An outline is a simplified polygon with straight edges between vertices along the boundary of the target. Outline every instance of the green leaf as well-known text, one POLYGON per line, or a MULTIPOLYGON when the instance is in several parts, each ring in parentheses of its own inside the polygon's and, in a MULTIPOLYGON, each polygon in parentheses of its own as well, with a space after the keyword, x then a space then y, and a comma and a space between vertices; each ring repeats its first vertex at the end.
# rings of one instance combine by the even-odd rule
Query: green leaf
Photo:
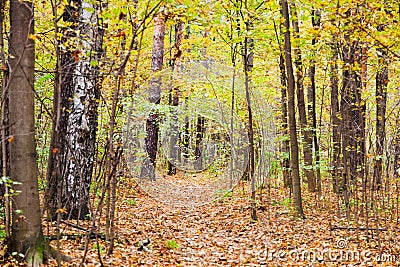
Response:
POLYGON ((90 66, 93 67, 97 67, 99 64, 98 60, 93 60, 91 61, 90 62, 90 66))
POLYGON ((166 243, 166 248, 170 249, 174 249, 179 248, 179 244, 173 239, 171 240, 167 240, 166 243))
POLYGON ((93 13, 95 12, 95 9, 90 7, 85 8, 83 9, 88 12, 93 13))

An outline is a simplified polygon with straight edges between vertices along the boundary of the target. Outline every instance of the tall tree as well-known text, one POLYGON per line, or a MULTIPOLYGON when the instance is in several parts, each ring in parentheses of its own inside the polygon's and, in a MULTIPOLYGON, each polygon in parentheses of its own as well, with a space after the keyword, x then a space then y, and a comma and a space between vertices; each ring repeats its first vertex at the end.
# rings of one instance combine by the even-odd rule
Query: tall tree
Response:
POLYGON ((15 192, 20 192, 12 196, 12 233, 9 251, 23 254, 30 266, 37 266, 42 262, 44 241, 41 225, 41 217, 38 186, 35 138, 34 109, 34 66, 35 62, 34 41, 30 36, 34 33, 33 6, 33 1, 26 1, 10 0, 10 24, 9 61, 10 71, 8 87, 9 93, 9 117, 13 139, 10 143, 10 177, 15 183, 14 188, 15 192))
POLYGON ((354 84, 351 67, 354 65, 354 47, 350 43, 348 34, 345 38, 346 42, 342 49, 343 60, 347 67, 343 69, 343 82, 341 92, 340 112, 341 118, 340 128, 342 139, 341 138, 342 160, 342 164, 341 168, 343 169, 339 191, 344 194, 347 215, 349 216, 349 195, 348 188, 349 180, 354 178, 352 168, 352 164, 354 164, 353 143, 354 139, 352 124, 352 103, 354 103, 354 84))
POLYGON ((285 61, 287 76, 288 107, 289 128, 290 142, 290 153, 291 151, 290 165, 292 173, 292 187, 293 193, 292 195, 294 208, 296 209, 296 215, 300 217, 304 217, 302 205, 301 186, 300 182, 298 142, 297 137, 296 126, 295 103, 295 82, 292 61, 292 56, 290 34, 290 28, 289 11, 288 4, 287 0, 281 0, 282 12, 284 20, 285 31, 284 36, 284 43, 285 61))
MULTIPOLYGON (((141 177, 146 177, 150 179, 155 179, 156 158, 157 154, 159 129, 158 120, 158 116, 156 112, 150 114, 146 121, 146 136, 145 140, 146 150, 148 158, 146 158, 141 170, 141 177)), ((165 14, 161 13, 154 18, 154 35, 153 40, 152 63, 152 70, 154 73, 159 71, 163 68, 164 48, 165 24, 165 14)), ((154 77, 151 82, 151 86, 149 89, 149 102, 157 105, 160 103, 161 91, 161 84, 160 77, 154 77)))
POLYGON ((310 192, 314 192, 316 189, 316 183, 315 174, 313 170, 313 159, 312 152, 313 146, 312 133, 308 124, 306 110, 304 92, 304 85, 303 83, 304 79, 303 66, 301 52, 299 45, 300 32, 298 22, 296 5, 293 3, 291 3, 291 8, 293 31, 293 35, 295 43, 293 50, 294 58, 294 63, 296 67, 296 77, 297 99, 297 103, 299 115, 300 126, 301 132, 303 136, 303 142, 304 172, 307 179, 308 184, 308 188, 310 192))
MULTIPOLYGON (((310 84, 307 91, 308 105, 308 126, 311 130, 311 136, 314 149, 315 157, 315 163, 317 166, 316 173, 317 171, 317 177, 316 181, 317 191, 320 192, 321 190, 321 175, 320 166, 319 144, 317 134, 316 97, 316 85, 315 81, 316 67, 316 58, 315 47, 317 43, 317 38, 313 36, 311 43, 313 47, 312 50, 312 58, 310 62, 309 73, 310 84)), ((312 22, 312 26, 318 29, 321 24, 321 14, 320 10, 313 8, 311 15, 312 22)))
POLYGON ((340 165, 340 144, 341 146, 340 137, 340 123, 339 96, 339 92, 338 67, 337 63, 338 57, 338 43, 336 33, 333 34, 331 48, 332 54, 330 62, 330 80, 331 96, 330 94, 331 101, 330 105, 331 107, 331 111, 330 118, 331 116, 332 134, 332 158, 330 163, 331 167, 332 180, 333 188, 336 193, 339 193, 340 176, 339 171, 341 170, 340 165))
MULTIPOLYGON (((173 121, 171 123, 170 127, 171 131, 169 153, 170 161, 168 161, 168 174, 172 175, 176 174, 177 169, 174 163, 178 158, 178 148, 177 150, 178 140, 179 136, 178 125, 176 125, 176 121, 177 117, 173 109, 171 116, 173 121)), ((174 40, 175 38, 174 46, 175 52, 172 58, 171 66, 175 71, 179 71, 181 63, 181 59, 182 53, 181 46, 183 34, 183 28, 184 24, 183 21, 179 19, 175 26, 175 35, 174 40)), ((179 88, 175 86, 170 92, 169 100, 169 104, 175 107, 179 105, 179 88)))
POLYGON ((396 118, 396 128, 397 130, 394 137, 394 175, 398 182, 400 177, 400 118, 396 118))
POLYGON ((251 205, 252 209, 251 217, 253 220, 257 220, 256 207, 256 199, 255 176, 255 153, 254 140, 253 117, 253 112, 251 103, 250 92, 250 75, 253 67, 254 45, 254 40, 247 35, 251 30, 252 26, 251 22, 245 20, 246 32, 242 51, 243 55, 243 62, 245 78, 245 84, 246 102, 248 114, 248 125, 249 147, 249 174, 251 182, 251 197, 252 201, 251 205))
MULTIPOLYGON (((340 186, 340 190, 344 195, 347 216, 349 219, 349 186, 350 182, 355 184, 358 178, 364 179, 364 160, 365 138, 365 103, 362 98, 361 93, 362 88, 361 73, 358 67, 362 65, 361 61, 362 57, 360 42, 351 29, 347 29, 344 35, 342 50, 342 56, 344 64, 342 79, 340 110, 341 120, 340 126, 342 141, 341 147, 342 153, 342 180, 340 186)), ((358 15, 356 9, 349 8, 345 13, 346 19, 345 23, 349 27, 351 18, 358 15)))
POLYGON ((62 204, 67 213, 69 218, 82 219, 88 214, 89 190, 92 175, 95 152, 96 131, 98 114, 97 110, 100 93, 99 70, 98 66, 102 50, 102 38, 103 32, 99 24, 98 14, 97 10, 100 4, 86 1, 74 0, 69 0, 62 17, 65 22, 71 25, 62 29, 61 43, 64 47, 58 54, 58 71, 55 83, 53 129, 47 177, 49 186, 48 197, 51 206, 50 211, 54 216, 54 211, 62 204), (61 194, 61 200, 56 196, 61 194))
MULTIPOLYGON (((291 179, 290 166, 290 145, 288 127, 288 122, 287 99, 287 80, 285 66, 284 49, 282 45, 280 36, 284 36, 282 29, 282 22, 279 23, 279 35, 275 20, 274 22, 274 28, 276 37, 279 47, 280 54, 279 55, 279 62, 281 93, 280 97, 281 107, 281 131, 283 136, 280 148, 281 154, 281 165, 283 177, 284 187, 291 187, 292 183, 291 179)), ((283 17, 282 9, 281 7, 280 12, 283 17)))
MULTIPOLYGON (((373 187, 378 189, 381 187, 382 181, 383 155, 386 136, 385 128, 386 124, 386 107, 387 97, 388 75, 388 54, 386 49, 382 47, 377 48, 378 62, 378 70, 376 76, 376 153, 377 157, 374 163, 374 180, 373 187)), ((383 31, 384 27, 383 25, 379 25, 378 28, 379 31, 383 31)))

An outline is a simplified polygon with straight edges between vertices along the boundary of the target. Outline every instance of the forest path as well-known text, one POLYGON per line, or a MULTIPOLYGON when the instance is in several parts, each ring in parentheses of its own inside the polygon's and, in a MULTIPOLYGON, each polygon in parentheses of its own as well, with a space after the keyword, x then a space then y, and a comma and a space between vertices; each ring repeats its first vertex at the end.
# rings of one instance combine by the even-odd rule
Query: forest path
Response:
MULTIPOLYGON (((250 221, 250 203, 240 184, 232 194, 206 205, 192 208, 184 207, 175 207, 161 203, 137 188, 122 186, 118 206, 116 228, 117 238, 114 253, 111 257, 105 256, 106 244, 100 240, 101 253, 105 266, 274 266, 343 266, 344 260, 336 257, 342 252, 353 254, 358 251, 360 258, 350 259, 349 263, 365 266, 377 266, 377 262, 367 265, 362 253, 368 250, 370 258, 375 255, 381 255, 384 251, 392 253, 400 251, 397 236, 380 235, 381 240, 390 239, 396 246, 389 247, 385 242, 381 243, 381 253, 375 240, 368 242, 361 236, 358 241, 355 231, 330 231, 330 213, 325 209, 305 205, 306 220, 296 220, 291 216, 287 199, 283 194, 283 190, 271 189, 271 204, 267 205, 267 196, 265 192, 262 197, 265 201, 260 203, 258 213, 258 222, 250 221), (150 244, 139 247, 149 237, 150 244), (315 259, 324 257, 324 262, 315 259)), ((68 247, 67 253, 77 258, 64 266, 77 266, 83 253, 73 241, 63 241, 63 248, 68 247)), ((100 266, 96 245, 92 243, 89 247, 89 252, 84 266, 100 266)), ((394 261, 378 263, 379 266, 394 266, 394 261)), ((305 194, 308 203, 316 203, 311 195, 305 194)))

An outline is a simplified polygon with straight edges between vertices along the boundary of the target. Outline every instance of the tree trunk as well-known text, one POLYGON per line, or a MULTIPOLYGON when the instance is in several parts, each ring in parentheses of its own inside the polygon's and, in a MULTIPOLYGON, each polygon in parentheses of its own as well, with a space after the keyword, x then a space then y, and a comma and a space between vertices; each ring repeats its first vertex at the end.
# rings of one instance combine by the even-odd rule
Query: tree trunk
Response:
POLYGON ((71 38, 75 38, 74 30, 76 30, 79 16, 76 8, 70 6, 66 6, 65 11, 62 17, 64 21, 71 23, 71 27, 62 29, 63 35, 59 43, 56 47, 57 59, 53 104, 53 119, 52 132, 50 144, 50 152, 48 160, 47 181, 47 186, 45 207, 51 217, 55 218, 57 209, 61 208, 62 202, 61 197, 65 178, 66 154, 68 149, 67 145, 67 129, 70 106, 70 100, 73 96, 73 79, 72 74, 76 64, 73 54, 73 47, 60 48, 60 44, 67 45, 67 41, 71 38))
MULTIPOLYGON (((171 114, 170 131, 171 129, 170 137, 169 150, 168 171, 168 175, 175 175, 177 171, 176 164, 179 160, 179 154, 178 156, 179 151, 178 146, 179 134, 178 123, 177 125, 178 118, 175 110, 171 110, 171 114)), ((170 98, 169 102, 173 107, 177 107, 179 104, 179 93, 178 88, 174 88, 170 93, 170 98)))
POLYGON ((385 131, 386 117, 387 86, 388 84, 388 62, 387 58, 388 54, 385 48, 377 48, 378 62, 378 70, 376 76, 376 157, 374 167, 374 180, 373 187, 377 189, 381 187, 382 183, 383 155, 385 143, 386 135, 385 131))
POLYGON ((340 183, 340 165, 340 132, 339 128, 340 124, 339 113, 340 113, 339 106, 339 92, 338 69, 337 64, 338 56, 337 47, 332 47, 333 56, 332 54, 331 65, 330 69, 331 75, 330 79, 331 81, 331 113, 332 135, 332 159, 330 163, 331 167, 332 179, 333 188, 334 192, 339 193, 338 187, 340 183))
POLYGON ((339 93, 338 68, 337 64, 338 56, 337 41, 337 37, 335 34, 333 37, 333 43, 331 47, 332 51, 332 55, 330 69, 330 76, 331 98, 331 114, 332 136, 332 156, 330 164, 331 168, 332 181, 333 187, 334 192, 339 193, 339 185, 341 182, 341 177, 340 172, 341 168, 340 157, 340 146, 341 142, 340 133, 339 127, 341 123, 339 117, 340 113, 339 106, 339 93))
POLYGON ((350 45, 347 42, 343 47, 343 59, 346 66, 343 70, 343 82, 341 90, 341 95, 340 112, 341 118, 340 129, 342 138, 341 143, 342 156, 341 169, 342 167, 341 179, 339 187, 339 193, 343 194, 345 199, 346 212, 349 217, 349 209, 348 182, 351 177, 352 170, 351 169, 351 165, 354 164, 354 157, 352 157, 352 143, 353 143, 351 139, 353 135, 352 131, 353 131, 351 119, 352 119, 351 108, 352 103, 354 102, 352 98, 352 88, 351 90, 352 78, 351 71, 350 69, 353 64, 351 57, 350 45))
MULTIPOLYGON (((252 39, 245 35, 244 46, 242 50, 243 54, 243 60, 245 79, 245 86, 246 100, 248 115, 248 125, 249 147, 249 177, 251 181, 251 210, 252 208, 251 216, 252 220, 257 220, 256 207, 256 194, 254 170, 255 166, 255 155, 254 140, 253 117, 252 108, 250 94, 250 73, 252 69, 253 65, 253 54, 254 44, 252 39)), ((250 22, 246 21, 245 23, 246 27, 246 32, 249 32, 251 30, 251 26, 250 22)))
POLYGON ((289 13, 287 0, 281 0, 282 11, 284 20, 285 31, 284 36, 284 44, 285 58, 287 77, 288 103, 289 130, 290 138, 290 148, 291 156, 290 163, 292 174, 292 188, 293 192, 292 196, 293 200, 293 205, 296 210, 296 215, 300 217, 304 217, 302 205, 301 189, 299 168, 298 145, 296 129, 295 102, 295 83, 292 62, 291 52, 290 29, 289 13))
MULTIPOLYGON (((315 63, 316 59, 315 46, 318 40, 314 37, 312 40, 313 52, 313 57, 310 62, 309 77, 310 81, 310 85, 308 88, 308 117, 309 119, 308 124, 308 128, 312 129, 311 132, 311 136, 314 147, 315 157, 315 163, 317 167, 316 171, 317 173, 317 177, 316 181, 317 191, 321 193, 321 178, 320 163, 319 146, 317 134, 316 130, 317 130, 316 105, 316 92, 315 77, 316 67, 315 63)), ((320 24, 321 16, 320 11, 313 9, 312 12, 312 26, 315 28, 319 28, 321 23, 320 24)))
POLYGON ((288 121, 287 98, 287 92, 286 75, 284 59, 283 55, 281 53, 279 61, 280 74, 281 88, 281 125, 283 133, 283 138, 281 148, 282 158, 281 163, 283 175, 284 187, 291 187, 292 183, 290 169, 290 142, 288 128, 288 121))
MULTIPOLYGON (((288 122, 287 99, 287 80, 285 66, 284 49, 281 43, 280 39, 279 35, 283 35, 282 28, 282 23, 279 24, 279 34, 274 23, 276 37, 279 47, 280 51, 279 62, 280 75, 281 91, 281 122, 282 140, 280 148, 281 156, 281 165, 283 177, 284 187, 291 187, 292 183, 290 169, 290 145, 288 127, 288 122)), ((280 12, 283 17, 282 9, 281 7, 280 12)))
MULTIPOLYGON (((145 140, 146 150, 148 158, 145 160, 141 170, 141 178, 147 178, 153 180, 155 179, 156 157, 157 156, 158 140, 159 127, 158 122, 158 113, 153 113, 149 115, 146 121, 146 136, 145 140)), ((159 71, 163 68, 164 46, 165 24, 165 18, 162 14, 154 18, 154 34, 153 41, 152 64, 152 70, 154 73, 159 71)), ((155 77, 151 82, 152 86, 149 90, 149 102, 155 104, 159 104, 161 95, 161 82, 159 77, 155 77)))
POLYGON ((14 183, 13 188, 18 193, 12 196, 12 233, 9 251, 22 253, 30 266, 36 266, 42 262, 44 241, 41 225, 41 216, 39 200, 35 139, 34 108, 34 40, 28 37, 33 33, 34 28, 33 13, 33 2, 26 1, 22 2, 15 0, 10 0, 10 36, 9 51, 10 55, 9 62, 10 66, 9 87, 9 116, 12 136, 14 137, 10 143, 10 177, 14 183))
MULTIPOLYGON (((308 182, 308 188, 310 192, 315 192, 316 188, 316 183, 315 174, 313 170, 313 163, 312 150, 313 146, 312 133, 309 129, 310 128, 307 122, 305 103, 304 93, 303 76, 303 70, 301 53, 300 49, 297 44, 293 49, 294 57, 294 63, 296 67, 296 74, 297 96, 297 100, 299 115, 300 126, 301 132, 303 136, 303 146, 304 168, 304 172, 308 182)), ((294 41, 300 38, 298 22, 296 6, 293 2, 291 5, 292 16, 293 32, 294 41)))
POLYGON ((48 197, 51 203, 50 213, 53 217, 58 206, 56 198, 57 192, 57 187, 62 187, 61 200, 68 213, 68 218, 78 219, 84 219, 89 212, 88 204, 89 198, 89 191, 94 162, 97 121, 98 114, 97 110, 100 93, 99 68, 98 66, 102 50, 102 37, 103 33, 98 24, 97 12, 88 11, 98 7, 87 2, 72 0, 66 8, 63 17, 63 21, 72 23, 70 27, 63 29, 63 36, 61 42, 66 46, 65 50, 60 51, 59 65, 60 71, 56 78, 56 84, 54 100, 54 121, 48 172, 47 177, 49 185, 48 197), (77 45, 77 40, 71 43, 75 38, 83 45, 77 45), (80 32, 79 36, 76 35, 76 30, 80 32))
POLYGON ((196 170, 203 170, 203 157, 204 155, 202 153, 203 149, 203 145, 202 143, 205 131, 205 118, 201 115, 197 117, 196 133, 195 152, 195 166, 194 166, 196 170))
POLYGON ((395 134, 394 141, 394 176, 397 180, 397 182, 400 177, 400 118, 397 118, 396 121, 396 128, 397 130, 395 134))
MULTIPOLYGON (((174 110, 173 109, 171 116, 173 120, 170 127, 171 131, 169 154, 170 159, 168 162, 168 175, 176 175, 176 167, 174 163, 178 158, 178 151, 177 146, 179 135, 177 122, 177 118, 174 110)), ((180 60, 182 54, 181 45, 183 33, 183 28, 184 24, 183 21, 179 20, 175 27, 175 42, 174 46, 176 51, 173 57, 172 63, 174 71, 179 71, 180 65, 181 65, 180 60)), ((179 106, 179 88, 177 87, 170 91, 170 95, 169 104, 175 107, 179 106)))
POLYGON ((358 119, 357 128, 357 166, 357 177, 361 179, 361 180, 365 180, 366 176, 365 158, 366 152, 366 116, 365 118, 366 110, 366 101, 362 97, 362 91, 367 90, 366 86, 367 76, 367 66, 368 56, 367 47, 367 43, 363 42, 359 44, 358 50, 357 65, 362 67, 360 71, 355 70, 354 74, 356 83, 356 106, 358 107, 357 114, 358 119))
MULTIPOLYGON (((340 189, 344 195, 346 208, 346 214, 349 219, 349 182, 356 183, 358 178, 364 178, 364 160, 365 138, 365 104, 361 97, 361 93, 362 85, 360 72, 356 67, 357 63, 361 67, 361 52, 360 45, 357 40, 352 40, 351 32, 346 32, 344 39, 344 44, 342 50, 342 56, 345 66, 343 69, 343 83, 341 95, 341 114, 342 150, 342 159, 343 168, 342 179, 340 189)), ((346 12, 346 16, 349 17, 353 11, 351 9, 346 12)))
MULTIPOLYGON (((183 129, 182 130, 180 135, 181 143, 183 147, 181 155, 181 163, 182 161, 185 165, 189 162, 189 158, 190 150, 189 152, 190 140, 190 123, 189 118, 186 114, 185 119, 185 124, 183 129)), ((185 99, 186 103, 187 106, 187 99, 185 99)))

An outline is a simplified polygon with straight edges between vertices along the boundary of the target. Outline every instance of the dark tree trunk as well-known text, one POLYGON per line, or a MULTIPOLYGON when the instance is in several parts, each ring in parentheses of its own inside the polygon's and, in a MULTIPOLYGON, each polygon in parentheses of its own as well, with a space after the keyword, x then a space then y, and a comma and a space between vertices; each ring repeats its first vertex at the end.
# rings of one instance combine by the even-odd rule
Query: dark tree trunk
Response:
POLYGON ((196 132, 195 154, 195 166, 194 166, 196 170, 202 170, 203 168, 203 157, 202 153, 203 149, 203 145, 202 143, 205 131, 205 119, 203 116, 199 116, 197 119, 196 132))
POLYGON ((290 163, 292 174, 292 188, 293 192, 292 196, 294 208, 296 209, 296 215, 300 217, 304 217, 302 205, 301 189, 299 167, 298 145, 296 129, 295 102, 295 83, 292 62, 292 58, 290 34, 290 27, 289 12, 287 0, 281 0, 282 11, 284 20, 285 31, 284 36, 285 37, 284 41, 285 61, 287 76, 288 102, 289 131, 290 135, 290 146, 291 158, 290 163))
MULTIPOLYGON (((145 142, 147 155, 148 157, 145 161, 142 167, 141 172, 141 177, 145 177, 154 181, 155 177, 156 159, 157 154, 158 142, 159 125, 158 124, 158 113, 153 113, 149 115, 146 121, 146 135, 145 142)), ((161 15, 154 17, 154 36, 153 41, 152 64, 152 70, 154 73, 159 71, 163 68, 164 46, 165 24, 165 17, 161 15)), ((161 95, 161 82, 159 77, 155 77, 151 82, 152 84, 149 90, 149 103, 159 104, 161 95)))
MULTIPOLYGON (((313 53, 313 58, 311 59, 309 73, 310 85, 308 88, 308 119, 309 117, 308 124, 308 128, 311 129, 311 136, 314 147, 315 157, 315 163, 317 167, 316 171, 317 175, 316 183, 318 192, 321 192, 321 180, 320 161, 319 146, 317 134, 316 130, 317 130, 316 105, 316 90, 315 77, 316 67, 315 63, 316 59, 315 47, 317 40, 315 37, 312 39, 313 53)), ((313 9, 312 12, 312 26, 315 28, 319 28, 321 23, 320 22, 321 18, 320 11, 313 9)))
MULTIPOLYGON (((360 71, 355 65, 362 66, 361 48, 358 40, 352 40, 351 32, 346 32, 344 39, 344 44, 342 50, 342 57, 344 62, 343 75, 343 82, 341 96, 341 115, 342 151, 342 163, 343 167, 342 180, 340 186, 340 191, 344 194, 344 198, 346 207, 346 214, 349 219, 349 183, 356 183, 358 178, 364 178, 365 122, 365 104, 361 97, 362 84, 360 71)), ((354 10, 348 10, 345 15, 349 17, 354 10)))
MULTIPOLYGON (((175 110, 171 110, 170 137, 169 150, 168 171, 168 175, 174 175, 177 173, 177 169, 175 165, 178 162, 179 158, 179 154, 178 156, 179 151, 178 147, 179 133, 179 127, 177 123, 178 118, 175 110)), ((173 88, 175 89, 171 90, 170 95, 169 104, 173 106, 173 107, 177 107, 179 104, 179 92, 178 88, 173 88)))
POLYGON ((376 76, 376 157, 374 167, 374 180, 373 187, 377 189, 381 188, 382 182, 383 157, 386 135, 385 131, 386 117, 386 106, 387 96, 388 74, 388 62, 387 58, 388 54, 385 48, 377 48, 378 62, 378 70, 376 76))
POLYGON ((353 150, 352 145, 354 145, 353 140, 350 139, 354 137, 352 122, 352 103, 354 103, 353 91, 351 87, 354 83, 352 80, 352 74, 350 69, 354 62, 352 58, 354 55, 354 51, 351 51, 351 46, 347 42, 343 48, 343 57, 344 63, 347 67, 343 69, 343 82, 341 90, 341 97, 340 110, 341 120, 340 129, 342 138, 341 142, 342 156, 342 170, 343 168, 340 184, 339 192, 343 194, 345 198, 346 212, 348 213, 349 196, 348 195, 348 182, 351 177, 352 172, 351 167, 354 163, 354 159, 352 151, 353 150))
POLYGON ((281 147, 282 158, 281 163, 283 175, 284 187, 292 187, 292 181, 290 169, 290 143, 288 127, 288 121, 287 98, 287 94, 286 73, 284 59, 283 54, 281 54, 279 60, 280 75, 281 87, 281 125, 283 133, 283 138, 282 142, 281 147))
MULTIPOLYGON (((304 173, 307 178, 309 192, 315 192, 316 188, 316 183, 315 174, 313 170, 313 163, 312 150, 313 146, 312 133, 309 129, 310 128, 307 122, 305 103, 304 93, 303 76, 303 69, 301 53, 300 49, 297 44, 293 49, 294 57, 294 63, 296 67, 296 76, 297 96, 297 100, 299 115, 300 126, 301 132, 303 136, 303 146, 304 168, 304 173)), ((292 12, 292 16, 293 32, 294 40, 298 40, 300 37, 296 7, 294 3, 292 3, 291 8, 292 12)))
MULTIPOLYGON (((172 120, 170 128, 171 132, 169 152, 169 156, 170 160, 168 162, 168 175, 175 175, 177 170, 174 162, 176 162, 178 158, 178 149, 177 147, 179 131, 178 133, 177 117, 174 110, 172 112, 172 120)), ((175 42, 174 47, 176 51, 173 58, 173 62, 172 66, 175 71, 179 71, 180 65, 180 59, 182 54, 181 45, 183 33, 183 29, 184 23, 180 20, 175 27, 175 42)), ((170 95, 169 104, 175 107, 179 106, 179 88, 177 87, 171 90, 170 95)))
POLYGON ((10 0, 10 30, 9 51, 10 55, 9 62, 10 67, 9 86, 9 116, 11 128, 11 134, 14 138, 10 143, 10 178, 18 184, 13 184, 13 190, 21 192, 13 196, 12 229, 9 251, 21 253, 28 262, 28 265, 36 266, 42 262, 44 241, 41 225, 41 217, 38 186, 35 138, 34 107, 34 64, 35 60, 34 51, 34 40, 28 37, 34 32, 33 9, 33 2, 26 1, 22 2, 15 0, 10 0))
POLYGON ((331 47, 332 51, 332 55, 330 69, 330 76, 331 98, 331 114, 332 136, 332 156, 330 164, 331 168, 332 181, 333 187, 334 192, 339 193, 339 186, 341 182, 341 168, 340 149, 341 142, 340 131, 340 127, 339 129, 341 123, 339 118, 340 114, 339 105, 339 93, 338 68, 337 64, 338 56, 337 42, 337 38, 335 35, 333 38, 333 43, 331 47))
POLYGON ((396 121, 396 128, 397 130, 394 139, 394 177, 398 179, 400 178, 400 118, 397 118, 396 121))
POLYGON ((73 33, 77 28, 79 16, 76 8, 70 6, 66 6, 62 19, 66 22, 71 22, 70 31, 66 28, 62 29, 63 35, 60 42, 56 47, 57 51, 57 70, 55 80, 53 107, 53 122, 51 139, 50 144, 51 149, 48 160, 47 181, 48 186, 46 193, 46 207, 51 217, 56 217, 56 210, 62 207, 61 199, 62 189, 65 184, 65 178, 66 154, 68 149, 66 146, 67 142, 67 129, 70 106, 70 100, 73 96, 73 72, 76 67, 76 62, 74 58, 72 48, 60 49, 60 44, 66 44, 67 40, 77 36, 73 33))
MULTIPOLYGON (((288 121, 287 98, 287 80, 285 66, 284 49, 281 43, 280 35, 284 36, 283 35, 282 28, 283 26, 281 22, 279 25, 279 36, 274 22, 276 38, 279 46, 280 51, 279 62, 280 75, 281 93, 281 121, 282 141, 280 146, 281 158, 281 165, 283 177, 284 187, 290 187, 291 189, 292 183, 290 169, 290 144, 288 128, 288 121)), ((281 15, 283 16, 282 12, 282 8, 280 8, 281 15)))
MULTIPOLYGON (((252 69, 253 65, 254 44, 254 40, 245 35, 244 45, 242 50, 243 54, 243 60, 245 79, 245 86, 246 100, 248 115, 248 125, 249 147, 249 169, 248 171, 251 182, 251 200, 252 198, 251 207, 252 210, 251 215, 252 220, 257 220, 256 207, 256 194, 254 170, 255 166, 255 155, 254 140, 253 117, 252 108, 250 94, 250 73, 252 69)), ((250 22, 246 21, 245 23, 246 27, 246 31, 250 31, 252 26, 250 22)))
POLYGON ((358 49, 359 56, 357 58, 357 64, 362 67, 360 72, 355 71, 355 77, 357 89, 357 100, 356 105, 358 109, 357 115, 359 119, 357 130, 357 177, 361 179, 361 180, 365 180, 366 176, 365 160, 366 148, 366 116, 365 118, 366 110, 366 101, 362 97, 362 92, 367 90, 366 86, 367 76, 367 64, 368 56, 367 47, 365 43, 361 43, 358 49))

